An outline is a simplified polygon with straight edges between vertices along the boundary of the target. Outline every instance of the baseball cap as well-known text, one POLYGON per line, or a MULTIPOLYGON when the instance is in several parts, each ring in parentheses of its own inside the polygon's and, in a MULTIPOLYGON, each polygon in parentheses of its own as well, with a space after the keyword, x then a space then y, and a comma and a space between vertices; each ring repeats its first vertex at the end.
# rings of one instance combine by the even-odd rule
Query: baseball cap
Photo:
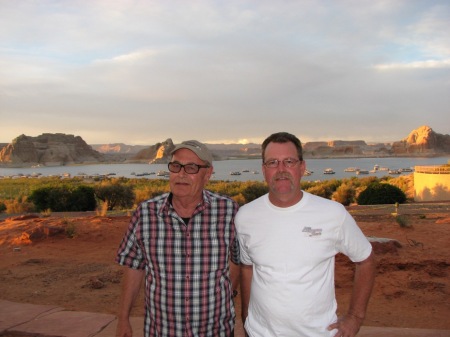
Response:
POLYGON ((177 151, 181 149, 188 149, 195 153, 200 159, 206 162, 210 165, 212 165, 213 159, 212 155, 208 148, 202 143, 196 140, 187 140, 189 141, 184 141, 180 144, 176 145, 175 148, 169 153, 172 155, 177 151))

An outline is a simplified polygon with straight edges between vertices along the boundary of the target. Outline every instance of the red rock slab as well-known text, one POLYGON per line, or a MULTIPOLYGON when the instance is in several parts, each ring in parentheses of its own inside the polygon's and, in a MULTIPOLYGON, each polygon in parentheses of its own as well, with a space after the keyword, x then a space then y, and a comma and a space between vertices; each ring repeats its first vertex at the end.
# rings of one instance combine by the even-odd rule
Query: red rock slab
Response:
POLYGON ((48 305, 38 305, 22 303, 19 303, 3 300, 0 299, 0 333, 19 325, 29 322, 37 318, 60 311, 64 310, 64 308, 56 306, 48 305))
POLYGON ((69 311, 60 311, 48 315, 42 316, 8 330, 8 332, 18 332, 32 334, 30 333, 46 336, 75 337, 89 337, 94 336, 97 334, 110 324, 115 319, 115 315, 96 313, 69 311))
MULTIPOLYGON (((130 320, 133 332, 133 337, 144 337, 143 329, 144 327, 144 318, 142 317, 131 317, 130 320)), ((108 337, 115 336, 116 329, 117 325, 117 319, 116 319, 104 329, 99 333, 94 336, 95 337, 108 337)))
POLYGON ((395 337, 450 337, 450 330, 444 330, 422 329, 399 328, 389 327, 376 327, 362 326, 357 336, 360 337, 378 337, 382 336, 395 337))

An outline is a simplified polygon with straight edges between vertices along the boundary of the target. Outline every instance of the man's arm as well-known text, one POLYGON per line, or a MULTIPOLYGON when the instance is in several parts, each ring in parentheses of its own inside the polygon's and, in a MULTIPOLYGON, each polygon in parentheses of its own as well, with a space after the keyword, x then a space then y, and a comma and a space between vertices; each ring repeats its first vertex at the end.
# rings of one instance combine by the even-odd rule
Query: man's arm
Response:
POLYGON ((239 286, 240 274, 240 266, 231 261, 231 258, 229 261, 230 274, 230 278, 232 283, 232 290, 236 292, 239 286))
POLYGON ((242 321, 244 324, 248 314, 248 310, 250 298, 251 283, 252 279, 253 271, 253 265, 247 265, 241 264, 241 280, 240 284, 241 298, 241 313, 242 321))
POLYGON ((338 333, 334 336, 339 336, 343 335, 352 337, 357 335, 365 317, 367 307, 374 283, 376 271, 375 264, 375 259, 372 252, 371 255, 364 261, 356 263, 353 289, 349 309, 347 313, 335 323, 329 326, 329 330, 338 329, 338 333))
POLYGON ((143 270, 137 270, 130 268, 126 268, 125 271, 123 280, 122 291, 119 308, 118 318, 118 322, 116 330, 116 337, 132 337, 132 330, 131 325, 129 319, 130 313, 134 303, 139 293, 145 271, 143 270))

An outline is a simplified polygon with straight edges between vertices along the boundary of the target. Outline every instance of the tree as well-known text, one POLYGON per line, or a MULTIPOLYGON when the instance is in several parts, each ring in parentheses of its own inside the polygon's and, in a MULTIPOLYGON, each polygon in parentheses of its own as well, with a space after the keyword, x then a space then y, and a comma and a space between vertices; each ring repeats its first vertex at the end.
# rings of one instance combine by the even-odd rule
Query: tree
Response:
POLYGON ((333 194, 332 199, 340 203, 345 206, 349 206, 354 200, 355 196, 355 189, 352 185, 348 183, 343 183, 345 184, 340 185, 333 194))
POLYGON ((135 196, 133 191, 133 187, 128 185, 124 185, 116 182, 105 182, 105 183, 95 188, 95 193, 96 197, 104 202, 108 205, 108 210, 112 210, 116 208, 123 209, 130 209, 133 205, 135 196))
POLYGON ((265 183, 261 182, 253 182, 253 183, 244 188, 242 192, 242 195, 245 199, 246 203, 250 202, 254 200, 267 193, 268 193, 268 187, 265 183))
POLYGON ((406 200, 406 196, 404 192, 399 188, 395 186, 385 183, 371 183, 365 190, 361 192, 357 198, 357 203, 360 205, 390 204, 399 203, 404 203, 406 200))
POLYGON ((34 190, 29 197, 29 201, 33 202, 37 211, 41 211, 50 210, 56 212, 79 211, 90 211, 95 210, 96 202, 93 188, 88 186, 81 185, 77 186, 47 186, 34 190))

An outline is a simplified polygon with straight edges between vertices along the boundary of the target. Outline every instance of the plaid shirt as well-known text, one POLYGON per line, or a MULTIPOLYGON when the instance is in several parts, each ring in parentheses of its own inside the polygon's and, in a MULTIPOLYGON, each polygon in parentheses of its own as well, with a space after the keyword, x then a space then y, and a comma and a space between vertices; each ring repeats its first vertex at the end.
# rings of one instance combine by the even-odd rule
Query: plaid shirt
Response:
POLYGON ((205 190, 203 194, 203 202, 198 205, 187 226, 172 207, 170 193, 142 202, 132 216, 128 230, 119 248, 116 260, 119 264, 135 269, 146 269, 145 296, 146 316, 144 330, 145 336, 180 337, 208 336, 215 337, 221 336, 228 337, 234 329, 235 315, 228 263, 229 258, 238 265, 240 261, 238 242, 235 233, 234 219, 238 206, 233 200, 205 190))

